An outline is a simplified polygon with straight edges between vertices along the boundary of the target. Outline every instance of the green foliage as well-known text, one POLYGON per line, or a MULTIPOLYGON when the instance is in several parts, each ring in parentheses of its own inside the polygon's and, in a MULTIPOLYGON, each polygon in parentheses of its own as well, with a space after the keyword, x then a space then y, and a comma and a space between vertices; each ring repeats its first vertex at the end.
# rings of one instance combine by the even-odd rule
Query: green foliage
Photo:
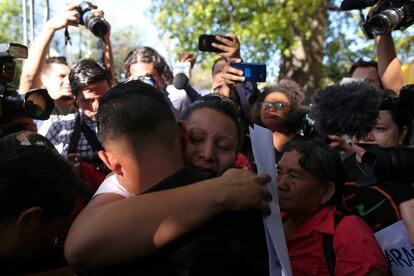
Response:
POLYGON ((134 26, 129 26, 121 29, 117 29, 111 33, 111 42, 112 48, 114 55, 114 61, 115 71, 117 75, 121 73, 123 64, 126 57, 129 52, 135 48, 141 46, 141 36, 136 27, 134 26))
POLYGON ((367 40, 358 26, 359 16, 356 12, 339 12, 333 11, 329 13, 328 22, 328 26, 325 33, 324 58, 324 69, 323 86, 330 85, 339 81, 347 74, 351 65, 359 59, 370 60, 374 60, 376 59, 375 55, 374 40, 367 40))
POLYGON ((22 43, 22 7, 20 2, 9 0, 0 0, 0 15, 1 13, 0 22, 0 43, 11 42, 22 43))
MULTIPOLYGON (((22 23, 23 19, 22 14, 22 7, 20 1, 6 0, 1 0, 0 3, 0 39, 0 43, 8 43, 12 42, 17 43, 23 43, 22 30, 22 23)), ((13 82, 12 86, 18 87, 19 77, 21 73, 22 65, 22 61, 16 60, 16 76, 13 82)))
POLYGON ((393 33, 393 36, 395 41, 396 49, 398 49, 398 55, 402 63, 412 63, 414 60, 413 61, 414 53, 414 47, 412 47, 414 44, 414 26, 412 26, 402 32, 397 31, 393 33))
MULTIPOLYGON (((141 35, 135 26, 128 26, 121 28, 111 29, 111 43, 114 60, 115 74, 117 77, 121 73, 124 60, 128 53, 135 48, 141 45, 141 35)), ((89 57, 99 61, 101 59, 97 50, 97 46, 98 38, 95 36, 87 29, 83 26, 69 28, 72 42, 72 54, 74 61, 78 60, 82 58, 89 57)), ((63 53, 64 51, 64 47, 63 43, 59 43, 57 48, 63 53)), ((63 42, 63 38, 56 38, 58 41, 63 42)))
MULTIPOLYGON (((259 0, 255 1, 243 0, 200 0, 196 1, 184 0, 153 0, 150 12, 160 29, 164 31, 163 35, 167 35, 177 41, 176 53, 189 52, 196 52, 199 34, 224 34, 233 32, 237 34, 242 44, 242 54, 245 61, 266 62, 273 59, 276 53, 280 52, 286 55, 290 53, 289 49, 294 45, 294 36, 298 33, 307 34, 307 38, 311 36, 307 26, 303 22, 303 18, 315 12, 322 0, 285 0, 281 1, 259 0)), ((207 60, 208 55, 203 54, 202 61, 207 60)))

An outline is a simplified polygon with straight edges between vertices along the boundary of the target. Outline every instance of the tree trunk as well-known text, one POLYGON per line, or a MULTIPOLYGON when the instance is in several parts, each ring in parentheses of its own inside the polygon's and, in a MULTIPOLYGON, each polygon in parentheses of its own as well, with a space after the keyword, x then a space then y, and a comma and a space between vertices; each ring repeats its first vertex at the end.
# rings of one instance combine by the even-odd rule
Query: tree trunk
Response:
POLYGON ((318 10, 304 19, 303 23, 310 27, 311 35, 307 38, 305 34, 295 31, 296 47, 294 48, 290 48, 291 55, 286 55, 282 54, 282 58, 279 78, 287 77, 292 79, 299 83, 304 89, 306 97, 305 103, 309 103, 311 97, 314 91, 320 87, 323 74, 323 50, 325 29, 328 19, 328 10, 329 0, 322 0, 318 10))

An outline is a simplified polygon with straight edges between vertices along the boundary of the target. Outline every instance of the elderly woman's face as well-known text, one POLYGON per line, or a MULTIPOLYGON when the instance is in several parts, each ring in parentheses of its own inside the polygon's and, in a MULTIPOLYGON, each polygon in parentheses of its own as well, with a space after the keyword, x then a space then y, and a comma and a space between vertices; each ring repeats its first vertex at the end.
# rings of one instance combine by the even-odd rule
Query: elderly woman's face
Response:
POLYGON ((326 191, 324 183, 322 183, 314 176, 300 166, 299 161, 302 156, 300 152, 294 150, 284 153, 277 166, 277 179, 278 191, 280 210, 296 216, 310 216, 317 212, 328 199, 324 198, 324 195, 326 191))
POLYGON ((280 92, 272 92, 266 96, 261 106, 261 121, 266 127, 272 131, 275 131, 281 128, 283 128, 287 121, 288 115, 291 110, 291 104, 289 100, 286 95, 280 92))
POLYGON ((353 148, 357 154, 357 158, 359 161, 365 151, 363 148, 358 146, 357 143, 366 144, 376 144, 382 147, 393 147, 398 146, 402 144, 406 133, 406 129, 400 130, 397 125, 393 120, 391 112, 386 110, 381 110, 378 116, 377 121, 373 129, 364 137, 360 139, 353 138, 352 143, 353 148))

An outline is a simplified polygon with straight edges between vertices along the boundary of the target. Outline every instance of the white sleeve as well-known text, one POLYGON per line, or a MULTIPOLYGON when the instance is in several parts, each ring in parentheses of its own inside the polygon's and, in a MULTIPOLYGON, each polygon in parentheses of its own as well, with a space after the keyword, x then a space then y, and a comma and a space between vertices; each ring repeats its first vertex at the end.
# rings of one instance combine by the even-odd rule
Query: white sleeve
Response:
POLYGON ((116 174, 113 174, 105 179, 100 186, 94 195, 93 198, 100 194, 109 193, 113 193, 118 194, 126 198, 130 198, 135 196, 135 195, 127 191, 119 182, 116 176, 116 174))

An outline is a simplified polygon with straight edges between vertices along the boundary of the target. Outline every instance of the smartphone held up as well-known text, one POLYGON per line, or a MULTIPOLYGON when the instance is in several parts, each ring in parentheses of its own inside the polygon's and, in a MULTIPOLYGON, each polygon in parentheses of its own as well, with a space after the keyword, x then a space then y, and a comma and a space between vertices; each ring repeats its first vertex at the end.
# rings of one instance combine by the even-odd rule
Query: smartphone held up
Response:
MULTIPOLYGON (((216 39, 216 35, 212 35, 204 34, 200 36, 199 37, 199 41, 198 45, 199 51, 208 52, 214 52, 219 53, 223 52, 223 51, 212 46, 213 43, 219 44, 223 45, 223 43, 216 39)), ((231 39, 230 37, 223 36, 224 38, 231 39)))
POLYGON ((265 82, 266 80, 266 65, 264 64, 250 63, 240 62, 240 63, 232 61, 231 63, 230 61, 230 66, 231 66, 242 71, 243 71, 243 76, 245 77, 245 81, 258 82, 265 82))

